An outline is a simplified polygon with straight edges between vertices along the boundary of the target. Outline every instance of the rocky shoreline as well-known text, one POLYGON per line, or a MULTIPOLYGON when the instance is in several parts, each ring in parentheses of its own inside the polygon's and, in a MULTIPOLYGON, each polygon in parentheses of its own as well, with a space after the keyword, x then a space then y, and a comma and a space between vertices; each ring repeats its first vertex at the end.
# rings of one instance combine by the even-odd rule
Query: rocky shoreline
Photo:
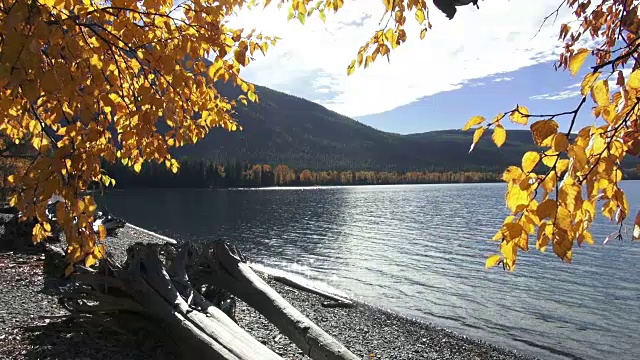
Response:
MULTIPOLYGON (((65 283, 64 279, 45 273, 49 254, 0 250, 0 359, 175 359, 170 347, 157 336, 153 337, 146 334, 119 334, 116 327, 110 327, 105 324, 98 327, 85 323, 80 319, 70 319, 57 302, 56 295, 65 283)), ((506 349, 470 339, 440 328, 364 304, 359 304, 354 308, 325 308, 320 305, 325 300, 318 296, 292 289, 265 277, 266 281, 288 301, 309 318, 363 359, 387 359, 391 360, 424 359, 534 359, 506 349)), ((240 325, 251 334, 285 359, 309 359, 258 312, 239 301, 236 316, 240 325)), ((118 235, 107 239, 108 252, 119 261, 125 259, 127 247, 137 241, 159 242, 153 235, 126 226, 118 235)))

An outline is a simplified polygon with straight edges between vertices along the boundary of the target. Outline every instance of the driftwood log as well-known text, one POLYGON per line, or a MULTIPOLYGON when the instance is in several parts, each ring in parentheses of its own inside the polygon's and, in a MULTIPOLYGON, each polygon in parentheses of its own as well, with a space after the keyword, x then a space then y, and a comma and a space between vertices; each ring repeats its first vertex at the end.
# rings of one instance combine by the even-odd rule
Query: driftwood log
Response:
POLYGON ((295 281, 289 278, 281 276, 273 276, 273 280, 277 281, 283 284, 291 287, 297 289, 323 297, 333 301, 332 303, 322 303, 323 307, 333 308, 337 307, 350 308, 355 306, 355 304, 349 300, 309 286, 303 284, 295 281))
POLYGON ((298 311, 251 270, 242 254, 234 247, 222 242, 218 242, 199 248, 186 244, 179 247, 174 244, 146 244, 138 243, 129 248, 127 261, 122 266, 107 258, 93 269, 77 267, 73 276, 76 285, 62 296, 61 302, 71 313, 94 313, 109 314, 125 311, 138 313, 164 323, 169 334, 176 339, 184 358, 203 358, 231 360, 268 360, 281 358, 236 324, 229 306, 230 294, 234 295, 253 307, 278 328, 287 337, 314 360, 354 360, 359 359, 341 344, 298 311))

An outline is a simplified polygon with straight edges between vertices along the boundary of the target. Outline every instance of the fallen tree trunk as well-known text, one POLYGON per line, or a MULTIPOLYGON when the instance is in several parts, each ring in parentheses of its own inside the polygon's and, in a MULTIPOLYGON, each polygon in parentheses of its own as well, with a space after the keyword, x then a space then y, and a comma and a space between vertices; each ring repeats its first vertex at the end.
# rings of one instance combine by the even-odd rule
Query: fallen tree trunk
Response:
MULTIPOLYGON (((79 274, 75 277, 85 284, 62 297, 63 304, 72 312, 89 313, 111 313, 124 310, 138 312, 161 321, 167 326, 167 332, 178 338, 178 344, 185 359, 190 359, 198 357, 225 360, 275 360, 281 358, 241 328, 219 309, 198 297, 196 302, 191 294, 196 293, 189 285, 188 279, 172 280, 159 256, 160 247, 156 245, 138 245, 128 249, 129 255, 125 269, 114 266, 103 266, 100 272, 79 274), (92 305, 87 301, 98 301, 97 305, 92 305)), ((179 273, 181 264, 168 267, 179 273)), ((177 257, 174 262, 182 262, 181 257, 177 257)))
POLYGON ((62 297, 61 302, 72 313, 112 314, 122 311, 140 313, 146 317, 159 320, 165 324, 167 333, 176 338, 185 358, 199 357, 228 360, 273 360, 281 358, 234 323, 232 307, 224 307, 230 296, 226 290, 240 298, 260 312, 301 349, 314 360, 355 360, 359 358, 312 322, 285 300, 250 269, 242 255, 235 248, 222 243, 216 243, 199 250, 185 243, 177 252, 174 244, 145 244, 137 243, 129 248, 127 261, 121 266, 108 259, 102 261, 92 269, 77 266, 75 276, 78 285, 62 297))
POLYGON ((283 276, 273 276, 273 280, 277 281, 283 284, 299 290, 314 294, 334 301, 336 303, 322 303, 325 304, 330 304, 324 307, 353 307, 356 305, 349 300, 329 293, 318 289, 307 286, 296 281, 283 276))
POLYGON ((205 275, 215 283, 226 289, 259 312, 310 357, 315 360, 355 360, 359 359, 344 346, 310 320, 288 302, 257 275, 253 271, 246 262, 244 256, 235 249, 222 242, 217 242, 207 251, 201 253, 207 255, 198 261, 198 268, 201 272, 208 264, 209 270, 205 275))

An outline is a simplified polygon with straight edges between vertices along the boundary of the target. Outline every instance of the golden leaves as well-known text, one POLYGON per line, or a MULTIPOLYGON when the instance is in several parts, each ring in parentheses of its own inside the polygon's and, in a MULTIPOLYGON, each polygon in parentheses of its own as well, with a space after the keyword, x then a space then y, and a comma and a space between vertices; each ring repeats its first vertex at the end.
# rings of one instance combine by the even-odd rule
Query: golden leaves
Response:
POLYGON ((485 266, 485 268, 488 269, 493 267, 501 263, 502 261, 502 259, 500 255, 495 254, 490 256, 486 259, 485 266))
POLYGON ((496 126, 492 135, 492 139, 498 148, 499 147, 500 147, 505 143, 506 139, 506 132, 503 126, 499 124, 499 125, 496 126))
POLYGON ((100 224, 98 228, 99 240, 103 240, 105 239, 107 235, 107 231, 105 225, 101 224, 100 224))
POLYGON ((594 84, 600 75, 600 72, 593 72, 588 74, 584 77, 584 78, 581 83, 581 92, 582 96, 586 96, 591 90, 594 84))
POLYGON ((579 71, 589 54, 589 50, 585 49, 586 48, 581 48, 572 56, 569 62, 569 68, 572 76, 575 76, 579 71))
POLYGON ((482 116, 472 116, 467 122, 462 129, 464 131, 471 129, 471 128, 480 124, 486 121, 486 119, 482 116))
POLYGON ((506 182, 519 182, 524 176, 524 174, 520 168, 515 166, 511 166, 507 168, 503 174, 502 179, 506 182))
POLYGON ((474 132, 472 144, 470 148, 469 153, 473 150, 474 147, 478 142, 480 140, 486 129, 485 127, 478 127, 474 132))
POLYGON ((521 212, 528 204, 530 200, 530 195, 528 191, 523 189, 516 184, 516 185, 509 186, 505 198, 507 207, 509 208, 512 213, 517 213, 521 212))
POLYGON ((539 153, 533 151, 529 151, 524 154, 522 158, 522 162, 521 166, 523 170, 523 172, 528 173, 532 171, 538 163, 540 161, 541 157, 539 153))
POLYGON ((608 81, 604 80, 599 80, 594 83, 591 92, 592 98, 595 103, 599 106, 605 106, 609 105, 610 101, 609 94, 609 88, 608 81))
MULTIPOLYGON (((521 169, 513 165, 504 172, 503 178, 507 183, 506 201, 511 211, 500 231, 494 238, 503 240, 500 246, 506 269, 515 264, 517 249, 526 249, 525 236, 515 238, 519 233, 533 234, 537 226, 536 248, 543 252, 551 244, 555 254, 566 262, 572 262, 574 242, 592 244, 594 240, 589 228, 596 216, 596 206, 604 216, 619 224, 628 216, 630 209, 625 195, 618 183, 623 179, 621 163, 626 156, 638 153, 634 145, 639 138, 638 127, 640 88, 640 71, 634 71, 625 79, 622 67, 629 59, 629 49, 622 50, 623 55, 617 58, 611 50, 616 44, 616 38, 619 27, 630 26, 631 22, 636 30, 640 23, 627 19, 626 26, 617 21, 616 15, 625 5, 623 1, 614 0, 606 12, 596 11, 591 14, 587 13, 588 1, 576 0, 568 3, 582 23, 573 30, 566 24, 561 25, 561 38, 566 40, 565 52, 561 56, 560 62, 573 76, 579 72, 590 53, 589 49, 574 50, 583 33, 606 38, 604 47, 609 51, 595 51, 596 64, 593 71, 585 75, 580 85, 580 91, 583 97, 590 95, 595 104, 592 114, 604 124, 584 127, 577 132, 577 136, 570 135, 585 97, 575 110, 553 115, 549 115, 550 119, 533 122, 530 128, 534 143, 545 149, 524 153, 521 169), (571 129, 565 133, 559 132, 559 125, 554 119, 567 116, 571 121, 571 129), (530 173, 540 161, 549 168, 541 175, 530 173), (610 94, 610 79, 617 74, 616 83, 621 89, 610 94), (537 194, 540 188, 543 192, 539 205, 533 198, 533 193, 537 194), (611 71, 605 79, 600 72, 610 67, 611 71), (507 264, 507 257, 513 260, 507 264), (593 18, 597 12, 598 19, 593 18), (511 223, 520 225, 505 225, 511 223)), ((529 112, 517 109, 510 112, 510 119, 515 123, 526 124, 529 112)), ((640 237, 640 225, 633 224, 640 237)), ((639 213, 636 222, 640 223, 639 213)))
POLYGON ((525 125, 528 123, 528 119, 529 111, 527 107, 518 105, 515 110, 512 111, 509 116, 510 120, 514 123, 518 124, 525 125))
POLYGON ((503 241, 500 245, 500 250, 503 256, 503 261, 504 265, 507 270, 514 270, 517 256, 517 247, 514 241, 503 241))
POLYGON ((634 89, 640 89, 640 70, 635 70, 630 74, 628 79, 626 83, 629 88, 634 89))
POLYGON ((554 136, 554 137, 552 149, 556 152, 563 152, 567 150, 569 146, 569 142, 567 137, 565 134, 559 133, 554 136))
POLYGON ((415 13, 415 15, 416 21, 420 24, 422 24, 425 20, 426 19, 424 10, 420 9, 417 9, 415 13))
MULTIPOLYGON (((239 128, 231 116, 232 102, 221 96, 213 85, 217 81, 231 82, 239 87, 249 100, 257 101, 255 87, 240 78, 240 69, 250 63, 256 50, 264 53, 278 39, 225 26, 231 9, 244 3, 240 0, 185 2, 146 1, 144 5, 148 12, 130 11, 113 12, 109 4, 54 0, 32 4, 35 11, 22 11, 18 19, 14 11, 2 20, 15 23, 12 31, 0 24, 3 41, 0 63, 0 115, 0 131, 15 142, 30 143, 40 154, 16 188, 11 200, 27 218, 36 218, 41 226, 35 227, 34 240, 42 239, 51 227, 43 221, 42 208, 52 194, 60 194, 68 201, 65 210, 59 213, 60 222, 69 244, 69 258, 72 262, 87 261, 92 262, 100 257, 95 253, 88 257, 102 233, 94 233, 90 220, 96 204, 91 198, 75 199, 74 194, 84 192, 92 182, 111 187, 116 182, 102 171, 103 162, 112 163, 119 161, 139 173, 146 161, 164 162, 175 173, 180 167, 169 153, 169 146, 179 146, 202 139, 212 127, 223 127, 231 131, 239 128), (65 18, 65 14, 78 14, 78 21, 83 22, 90 11, 92 23, 100 24, 101 32, 93 32, 65 18), (17 76, 11 76, 5 65, 8 59, 21 70, 17 76), (162 118, 172 129, 166 134, 159 134, 157 124, 162 118), (176 5, 184 9, 184 17, 176 18, 176 5), (56 7, 55 12, 47 9, 48 4, 56 7)), ((119 1, 120 7, 139 6, 136 2, 119 1)), ((304 1, 295 6, 304 13, 304 1)), ((16 2, 15 11, 27 3, 16 2)), ((335 11, 341 6, 336 3, 332 7, 335 11)))
POLYGON ((347 67, 347 75, 350 76, 355 70, 356 60, 352 60, 351 64, 347 67))
POLYGON ((575 168, 580 169, 584 168, 588 163, 587 156, 585 150, 581 145, 577 144, 571 144, 568 149, 568 153, 569 157, 573 159, 575 168))
POLYGON ((550 146, 550 142, 553 140, 553 136, 557 133, 559 127, 556 121, 552 120, 541 120, 535 122, 531 124, 530 128, 535 144, 539 146, 550 146))
POLYGON ((537 216, 541 219, 552 218, 554 218, 556 213, 557 208, 556 201, 555 201, 551 199, 547 199, 540 203, 537 208, 536 211, 537 216))

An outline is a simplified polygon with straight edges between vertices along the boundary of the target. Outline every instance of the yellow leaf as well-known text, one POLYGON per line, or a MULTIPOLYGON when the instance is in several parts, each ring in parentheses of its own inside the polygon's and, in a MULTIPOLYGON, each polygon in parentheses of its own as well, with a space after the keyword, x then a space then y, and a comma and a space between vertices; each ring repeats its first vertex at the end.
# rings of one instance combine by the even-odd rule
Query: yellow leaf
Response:
POLYGON ((486 259, 485 265, 485 269, 488 269, 493 267, 501 263, 502 261, 502 259, 500 255, 495 254, 490 256, 486 259))
POLYGON ((640 70, 634 70, 630 75, 627 81, 627 86, 632 89, 640 89, 640 70))
POLYGON ((518 223, 510 222, 504 224, 501 230, 502 235, 505 240, 509 241, 514 240, 518 238, 522 235, 523 229, 522 225, 518 223))
POLYGON ((136 173, 139 173, 141 171, 142 163, 139 161, 134 164, 134 169, 136 173))
POLYGON ((542 160, 543 164, 550 168, 556 165, 556 160, 558 156, 557 154, 550 155, 546 154, 542 157, 542 160))
POLYGON ((523 106, 517 106, 516 108, 509 116, 512 122, 523 125, 525 125, 528 123, 528 119, 529 111, 527 107, 523 106))
POLYGON ((577 169, 583 169, 587 165, 588 161, 585 151, 583 147, 577 144, 569 145, 568 153, 569 157, 574 160, 574 167, 577 169))
POLYGON ((583 241, 590 245, 594 245, 594 241, 591 233, 585 230, 582 234, 582 237, 583 241))
POLYGON ((422 41, 425 37, 427 32, 427 29, 425 28, 423 28, 420 33, 420 38, 422 41))
POLYGON ((347 67, 347 74, 348 76, 352 74, 355 70, 355 68, 356 60, 352 60, 351 64, 347 67))
POLYGON ((569 177, 563 183, 559 190, 558 198, 566 209, 572 213, 575 209, 578 204, 581 209, 582 205, 580 202, 582 198, 581 195, 581 189, 580 185, 576 183, 573 179, 569 177))
POLYGON ((532 171, 538 163, 540 161, 541 157, 539 153, 532 151, 527 151, 522 158, 522 166, 523 172, 528 173, 532 171))
POLYGON ((72 264, 68 264, 66 268, 65 269, 65 276, 69 276, 74 270, 74 265, 72 264))
POLYGON ((531 132, 535 143, 539 146, 550 146, 553 137, 557 132, 559 127, 556 121, 552 120, 541 120, 533 123, 530 127, 531 132))
POLYGON ((568 159, 559 159, 556 165, 556 171, 558 174, 562 174, 565 170, 566 171, 570 162, 568 159))
POLYGON ((505 198, 507 207, 511 210, 514 214, 522 211, 526 206, 529 202, 530 198, 528 191, 522 190, 520 186, 515 185, 508 188, 505 198))
POLYGON ((483 127, 476 129, 473 136, 473 142, 474 144, 478 142, 482 136, 486 129, 483 127))
POLYGON ((482 116, 472 116, 467 122, 462 129, 464 131, 465 131, 486 121, 486 119, 482 116))
POLYGON ((89 254, 89 255, 85 257, 85 267, 90 267, 97 263, 97 259, 92 255, 94 254, 89 254))
POLYGON ((506 269, 511 271, 514 270, 515 265, 517 256, 517 248, 515 242, 511 241, 509 242, 503 241, 500 246, 500 250, 504 258, 504 264, 506 269))
POLYGON ((575 76, 579 71, 589 54, 589 50, 585 49, 586 48, 581 48, 572 56, 571 57, 569 64, 569 68, 572 76, 575 76))
POLYGON ((540 250, 541 252, 545 252, 546 248, 553 234, 554 226, 548 222, 543 222, 540 226, 537 234, 538 240, 536 244, 536 248, 540 250))
POLYGON ((415 17, 419 24, 422 24, 425 20, 425 14, 423 10, 421 9, 417 9, 415 15, 415 17))
POLYGON ((553 145, 553 150, 557 152, 562 152, 566 151, 569 145, 569 143, 568 139, 566 135, 562 133, 559 133, 555 135, 553 145))
POLYGON ((101 224, 98 228, 99 238, 100 240, 104 240, 105 239, 107 235, 107 231, 105 226, 101 224))
POLYGON ((595 103, 599 106, 607 106, 610 102, 608 81, 604 80, 600 80, 595 82, 593 86, 591 91, 592 97, 595 103))
POLYGON ((499 147, 500 147, 505 143, 506 139, 506 132, 503 126, 501 125, 496 125, 496 126, 492 135, 492 139, 498 148, 499 147))
POLYGON ((567 262, 571 262, 572 258, 572 250, 571 250, 573 243, 569 237, 566 231, 561 229, 557 229, 555 233, 555 238, 553 243, 553 247, 554 253, 564 261, 567 262))
POLYGON ((594 73, 590 73, 585 76, 581 84, 581 92, 582 96, 586 96, 591 90, 593 86, 593 85, 600 75, 600 72, 596 72, 594 73))
POLYGON ((547 199, 538 205, 536 212, 537 215, 541 220, 547 218, 554 218, 556 212, 557 206, 555 201, 551 199, 547 199))
POLYGON ((572 227, 572 220, 571 213, 564 207, 561 206, 557 208, 557 213, 555 218, 556 220, 555 225, 559 228, 566 230, 570 230, 572 227))
POLYGON ((247 94, 248 99, 253 102, 257 102, 255 101, 259 98, 257 98, 257 94, 256 93, 252 91, 248 91, 247 94))
POLYGON ((514 181, 519 182, 524 176, 524 174, 520 168, 516 166, 509 166, 505 171, 503 174, 502 179, 506 182, 514 181))

